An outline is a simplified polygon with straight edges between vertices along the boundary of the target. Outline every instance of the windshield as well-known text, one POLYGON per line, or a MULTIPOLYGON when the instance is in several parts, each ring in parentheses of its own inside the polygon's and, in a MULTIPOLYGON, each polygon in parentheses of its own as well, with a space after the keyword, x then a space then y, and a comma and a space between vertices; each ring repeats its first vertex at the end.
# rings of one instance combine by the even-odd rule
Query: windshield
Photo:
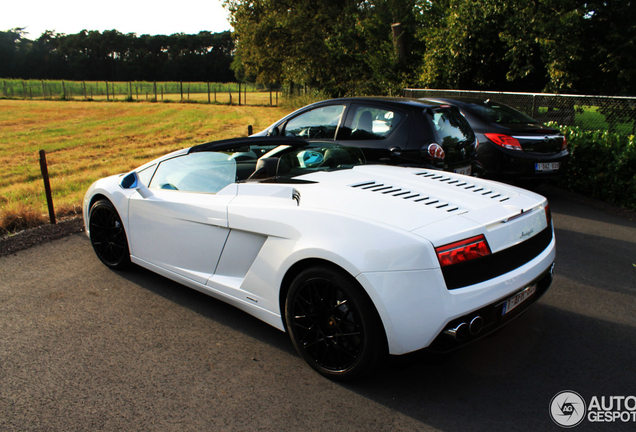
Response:
POLYGON ((494 102, 485 102, 481 104, 474 103, 470 105, 471 109, 477 114, 494 123, 501 124, 537 124, 538 122, 534 119, 528 116, 523 113, 503 104, 498 104, 494 102))

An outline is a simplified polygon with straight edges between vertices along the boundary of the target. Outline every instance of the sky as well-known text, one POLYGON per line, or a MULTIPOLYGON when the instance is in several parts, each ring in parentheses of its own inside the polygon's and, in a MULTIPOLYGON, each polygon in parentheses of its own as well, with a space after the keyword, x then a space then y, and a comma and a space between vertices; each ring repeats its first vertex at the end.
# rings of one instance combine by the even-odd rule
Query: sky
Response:
POLYGON ((220 32, 231 29, 228 19, 228 13, 222 6, 221 0, 180 0, 176 1, 120 0, 109 0, 105 2, 78 0, 29 0, 25 1, 9 0, 0 0, 0 31, 6 31, 18 27, 25 27, 26 38, 33 40, 38 39, 45 30, 53 30, 57 33, 76 34, 83 30, 116 30, 125 34, 129 33, 157 35, 162 34, 168 35, 176 33, 196 34, 200 31, 220 32))

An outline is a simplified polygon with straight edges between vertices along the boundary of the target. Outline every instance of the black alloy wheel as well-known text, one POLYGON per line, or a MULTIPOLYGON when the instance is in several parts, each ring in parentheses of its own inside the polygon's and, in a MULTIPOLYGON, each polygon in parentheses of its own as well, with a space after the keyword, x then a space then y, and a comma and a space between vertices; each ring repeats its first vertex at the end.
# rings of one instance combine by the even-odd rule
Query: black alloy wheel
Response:
POLYGON ((104 199, 96 202, 91 208, 89 216, 89 226, 91 243, 96 254, 101 261, 106 265, 111 268, 119 270, 127 268, 130 264, 130 255, 126 235, 123 224, 116 210, 110 201, 104 199))
POLYGON ((287 328, 295 348, 301 356, 310 366, 323 375, 331 379, 344 380, 356 378, 366 374, 380 365, 387 352, 386 335, 379 316, 371 300, 353 277, 340 269, 327 266, 321 266, 304 270, 292 282, 286 299, 285 316, 287 328))

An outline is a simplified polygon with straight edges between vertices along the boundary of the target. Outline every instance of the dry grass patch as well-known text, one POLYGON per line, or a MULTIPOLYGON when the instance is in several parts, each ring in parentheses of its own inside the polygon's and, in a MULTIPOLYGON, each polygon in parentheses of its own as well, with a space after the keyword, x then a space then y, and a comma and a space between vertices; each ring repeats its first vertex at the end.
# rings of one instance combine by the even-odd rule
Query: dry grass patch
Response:
POLYGON ((32 215, 38 214, 48 221, 45 195, 39 165, 39 149, 46 149, 55 209, 74 208, 80 206, 85 191, 92 182, 101 177, 128 171, 170 151, 214 140, 246 136, 248 125, 252 124, 255 132, 261 130, 289 112, 282 108, 268 107, 195 104, 128 103, 114 102, 108 103, 0 100, 0 202, 0 225, 4 230, 30 223, 22 222, 18 214, 25 213, 23 220, 39 220, 32 215))

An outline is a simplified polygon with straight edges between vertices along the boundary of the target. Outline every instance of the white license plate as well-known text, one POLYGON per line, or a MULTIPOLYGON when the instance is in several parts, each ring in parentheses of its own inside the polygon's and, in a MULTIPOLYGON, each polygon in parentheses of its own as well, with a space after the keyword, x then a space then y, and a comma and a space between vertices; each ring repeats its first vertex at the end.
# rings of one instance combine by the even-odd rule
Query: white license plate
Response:
POLYGON ((454 172, 459 174, 466 175, 470 176, 472 173, 472 168, 470 165, 468 166, 457 168, 454 169, 454 172))
POLYGON ((560 162, 551 162, 549 163, 535 163, 535 170, 538 171, 558 171, 560 167, 560 162))
POLYGON ((508 313, 518 306, 526 300, 536 292, 536 284, 529 286, 509 299, 504 303, 503 307, 502 316, 508 313))

